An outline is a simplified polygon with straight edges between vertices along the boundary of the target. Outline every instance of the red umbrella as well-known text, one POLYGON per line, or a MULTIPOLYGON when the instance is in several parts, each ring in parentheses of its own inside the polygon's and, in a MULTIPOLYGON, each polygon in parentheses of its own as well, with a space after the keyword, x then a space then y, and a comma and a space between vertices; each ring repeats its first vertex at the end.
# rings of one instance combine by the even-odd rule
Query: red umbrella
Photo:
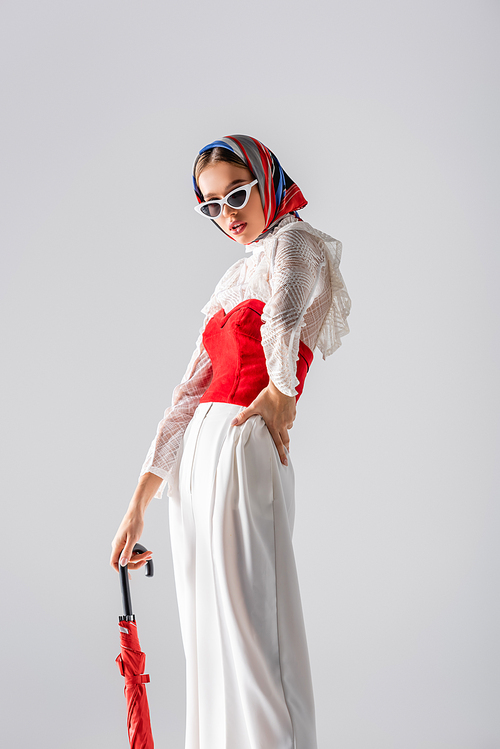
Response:
MULTIPOLYGON (((150 716, 145 684, 150 681, 149 675, 144 673, 146 656, 140 647, 135 616, 132 612, 132 608, 128 576, 128 565, 122 567, 119 563, 121 587, 124 611, 124 616, 119 617, 121 652, 116 659, 120 672, 125 678, 124 691, 127 703, 127 722, 129 741, 131 749, 154 749, 154 745, 150 722, 150 716)), ((146 565, 146 576, 153 576, 153 563, 150 559, 146 565)), ((140 544, 135 544, 133 552, 142 553, 148 550, 140 544)))

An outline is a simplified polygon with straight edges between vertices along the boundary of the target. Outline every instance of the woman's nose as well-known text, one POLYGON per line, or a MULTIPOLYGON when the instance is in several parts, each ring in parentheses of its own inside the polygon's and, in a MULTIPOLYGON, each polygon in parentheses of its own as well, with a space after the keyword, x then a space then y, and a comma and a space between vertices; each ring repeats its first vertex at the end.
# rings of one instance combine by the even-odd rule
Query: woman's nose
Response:
POLYGON ((226 217, 228 217, 231 215, 235 215, 237 209, 231 208, 227 203, 223 205, 222 210, 222 215, 226 217))

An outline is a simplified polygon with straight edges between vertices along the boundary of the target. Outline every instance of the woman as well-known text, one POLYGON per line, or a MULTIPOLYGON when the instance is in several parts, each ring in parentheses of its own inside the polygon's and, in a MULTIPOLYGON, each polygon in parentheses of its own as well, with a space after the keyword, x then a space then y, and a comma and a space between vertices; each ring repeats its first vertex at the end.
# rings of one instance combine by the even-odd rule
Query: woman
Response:
POLYGON ((206 145, 199 153, 193 165, 193 184, 198 203, 196 209, 236 242, 246 246, 247 257, 239 258, 225 273, 202 312, 206 315, 191 361, 159 426, 142 468, 138 486, 112 544, 111 564, 117 571, 119 562, 136 569, 144 565, 152 552, 130 556, 143 531, 145 509, 153 497, 161 498, 168 483, 170 530, 175 580, 186 666, 187 711, 185 749, 317 749, 314 702, 307 645, 292 543, 294 516, 294 475, 289 452, 290 433, 296 414, 296 406, 317 346, 325 359, 341 344, 340 337, 348 333, 349 297, 339 270, 341 243, 304 222, 296 212, 308 202, 268 148, 252 136, 231 135, 206 145))

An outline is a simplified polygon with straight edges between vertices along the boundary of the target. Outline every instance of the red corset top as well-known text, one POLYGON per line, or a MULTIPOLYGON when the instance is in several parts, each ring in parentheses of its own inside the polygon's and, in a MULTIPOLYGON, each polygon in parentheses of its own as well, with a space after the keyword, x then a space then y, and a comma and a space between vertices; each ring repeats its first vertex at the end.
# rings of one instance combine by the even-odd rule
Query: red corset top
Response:
MULTIPOLYGON (((203 344, 212 362, 213 376, 211 383, 201 398, 200 402, 210 401, 236 404, 247 407, 269 383, 265 356, 261 340, 262 312, 266 303, 258 299, 247 299, 237 305, 226 314, 222 308, 210 318, 203 333, 203 344)), ((313 359, 313 351, 300 340, 299 345, 296 375, 298 380, 296 402, 302 393, 305 378, 313 359)))

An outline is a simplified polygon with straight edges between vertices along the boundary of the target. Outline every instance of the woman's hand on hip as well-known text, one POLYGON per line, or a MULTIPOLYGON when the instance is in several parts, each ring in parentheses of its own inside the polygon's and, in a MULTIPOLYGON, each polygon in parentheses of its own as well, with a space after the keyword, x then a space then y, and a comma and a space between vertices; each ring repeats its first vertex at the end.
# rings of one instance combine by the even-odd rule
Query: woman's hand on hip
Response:
POLYGON ((250 417, 256 414, 260 414, 264 420, 276 445, 282 464, 288 465, 286 453, 289 449, 290 440, 288 430, 292 428, 296 413, 296 396, 289 396, 282 393, 270 379, 268 386, 265 387, 248 407, 244 408, 232 422, 231 426, 240 426, 250 417))

